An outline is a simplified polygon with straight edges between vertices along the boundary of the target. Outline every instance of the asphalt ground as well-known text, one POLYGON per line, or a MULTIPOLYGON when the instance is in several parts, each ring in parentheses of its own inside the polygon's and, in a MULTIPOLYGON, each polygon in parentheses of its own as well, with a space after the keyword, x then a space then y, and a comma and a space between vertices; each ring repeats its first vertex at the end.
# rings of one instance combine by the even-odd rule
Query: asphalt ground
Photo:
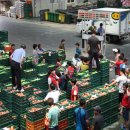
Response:
MULTIPOLYGON (((18 48, 21 44, 26 44, 27 46, 27 55, 31 55, 33 50, 32 47, 33 44, 42 44, 43 47, 48 50, 56 50, 58 47, 62 38, 66 40, 66 44, 65 45, 66 49, 67 59, 71 59, 74 56, 75 52, 75 43, 78 42, 81 44, 82 42, 82 40, 78 33, 76 31, 76 25, 72 24, 62 24, 50 22, 40 22, 39 19, 36 18, 32 19, 21 19, 9 18, 4 16, 0 16, 0 30, 7 30, 9 33, 9 40, 11 43, 15 43, 18 48)), ((120 48, 123 53, 125 54, 125 58, 126 56, 129 60, 130 54, 130 38, 126 40, 124 40, 118 43, 114 43, 106 44, 106 57, 109 59, 114 60, 114 55, 112 51, 113 48, 120 48)))

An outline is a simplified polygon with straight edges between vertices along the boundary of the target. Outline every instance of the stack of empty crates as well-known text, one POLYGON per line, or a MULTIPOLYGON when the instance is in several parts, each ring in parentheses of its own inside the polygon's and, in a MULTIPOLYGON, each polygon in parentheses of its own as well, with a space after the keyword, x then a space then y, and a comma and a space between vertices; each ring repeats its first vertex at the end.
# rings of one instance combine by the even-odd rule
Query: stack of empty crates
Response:
POLYGON ((21 19, 24 18, 24 6, 25 2, 21 2, 17 1, 15 3, 16 11, 16 15, 19 16, 17 17, 21 19))

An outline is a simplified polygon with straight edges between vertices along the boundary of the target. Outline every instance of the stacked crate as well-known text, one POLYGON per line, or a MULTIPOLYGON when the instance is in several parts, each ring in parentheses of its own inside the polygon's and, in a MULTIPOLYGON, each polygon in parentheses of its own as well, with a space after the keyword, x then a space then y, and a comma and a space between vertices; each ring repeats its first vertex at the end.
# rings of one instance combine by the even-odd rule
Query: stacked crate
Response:
POLYGON ((27 18, 32 18, 33 14, 32 16, 33 13, 32 12, 32 4, 29 4, 25 3, 24 6, 24 16, 25 20, 27 18))
POLYGON ((50 52, 49 50, 46 58, 46 62, 49 64, 56 64, 56 60, 58 57, 58 53, 55 51, 50 50, 50 52))
POLYGON ((58 50, 58 58, 62 60, 65 60, 66 58, 65 50, 58 50))
POLYGON ((79 86, 79 93, 85 92, 86 90, 90 90, 92 88, 91 85, 90 81, 90 77, 86 78, 88 77, 84 78, 83 78, 77 81, 77 85, 79 86))
POLYGON ((6 41, 7 43, 8 41, 8 31, 2 30, 4 31, 0 31, 0 46, 0 50, 4 50, 3 45, 2 43, 1 45, 1 43, 6 41))
POLYGON ((41 63, 37 65, 36 68, 36 72, 39 73, 47 73, 48 71, 48 65, 46 64, 41 63))
POLYGON ((33 88, 33 95, 39 96, 40 97, 44 99, 48 92, 48 90, 43 90, 39 88, 33 88))
POLYGON ((62 130, 67 129, 68 125, 68 112, 66 108, 65 109, 65 105, 69 104, 69 100, 64 100, 66 99, 62 100, 58 103, 59 105, 60 111, 61 109, 59 120, 59 124, 58 122, 59 129, 64 129, 62 130))
POLYGON ((66 91, 61 91, 60 94, 59 100, 67 99, 66 98, 66 91))
POLYGON ((19 130, 19 127, 15 125, 11 124, 7 126, 1 129, 4 130, 2 129, 14 130, 19 130))
POLYGON ((23 65, 23 69, 29 69, 33 68, 32 59, 31 55, 30 57, 27 57, 26 60, 23 65))
POLYGON ((74 110, 78 107, 77 103, 74 103, 69 100, 62 100, 58 103, 61 110, 60 116, 61 114, 59 121, 59 128, 62 129, 66 129, 72 127, 74 127, 74 110), (64 120, 64 124, 63 122, 64 120))
POLYGON ((0 70, 0 83, 2 83, 3 84, 11 81, 11 75, 9 71, 5 69, 1 69, 3 70, 0 70))
POLYGON ((117 86, 107 87, 103 86, 105 87, 100 86, 102 87, 96 87, 98 88, 89 91, 85 91, 87 92, 81 94, 80 96, 85 98, 87 103, 86 107, 87 111, 88 109, 89 115, 92 121, 92 119, 94 114, 93 112, 93 108, 98 105, 101 106, 102 111, 102 115, 104 116, 105 123, 104 126, 105 127, 117 121, 118 119, 118 91, 116 87, 117 86), (109 118, 108 116, 109 114, 109 118))
POLYGON ((44 105, 44 99, 40 97, 35 95, 32 95, 28 97, 28 99, 30 106, 39 105, 45 106, 44 105))
POLYGON ((29 80, 33 87, 34 86, 38 88, 42 88, 42 86, 44 90, 44 87, 42 83, 43 83, 42 79, 37 77, 32 77, 34 78, 30 78, 29 80))
POLYGON ((16 14, 18 17, 18 18, 22 19, 20 18, 24 18, 24 6, 25 2, 16 1, 15 4, 16 10, 16 14))
POLYGON ((1 129, 7 126, 12 124, 12 116, 10 115, 12 115, 10 111, 9 110, 5 108, 1 108, 0 111, 0 129, 1 129))
POLYGON ((36 77, 36 72, 32 67, 31 69, 27 69, 22 71, 22 77, 27 78, 25 79, 30 79, 30 77, 36 77))
POLYGON ((29 103, 27 99, 27 94, 25 93, 15 93, 13 96, 13 107, 12 111, 17 114, 19 115, 26 112, 26 108, 30 107, 29 106, 29 103))
POLYGON ((100 72, 95 71, 93 72, 92 73, 90 77, 91 86, 94 87, 100 86, 101 84, 101 79, 100 72))
POLYGON ((45 128, 44 120, 45 118, 45 108, 43 106, 39 105, 36 105, 27 109, 27 113, 26 117, 27 115, 26 120, 26 130, 41 130, 45 128))
POLYGON ((9 62, 9 55, 7 54, 5 54, 1 56, 0 59, 0 65, 5 66, 9 66, 10 65, 9 62))
POLYGON ((26 114, 21 114, 20 117, 20 130, 26 130, 26 114))
POLYGON ((20 125, 19 124, 19 118, 17 114, 12 113, 12 124, 16 126, 20 125))
POLYGON ((107 60, 103 60, 100 62, 101 74, 101 83, 102 85, 106 83, 109 83, 109 63, 111 63, 107 60))
POLYGON ((33 88, 30 84, 29 86, 29 82, 24 83, 26 82, 21 83, 23 84, 23 88, 26 94, 27 93, 29 95, 33 94, 33 88))
POLYGON ((5 106, 12 111, 13 103, 13 94, 16 93, 16 90, 12 90, 12 87, 8 87, 3 89, 2 88, 1 95, 1 99, 5 102, 5 106))
POLYGON ((47 75, 49 68, 48 70, 48 65, 46 64, 41 64, 43 63, 39 64, 36 66, 36 70, 38 78, 40 79, 39 83, 37 87, 39 87, 39 88, 44 90, 48 90, 48 84, 47 75))

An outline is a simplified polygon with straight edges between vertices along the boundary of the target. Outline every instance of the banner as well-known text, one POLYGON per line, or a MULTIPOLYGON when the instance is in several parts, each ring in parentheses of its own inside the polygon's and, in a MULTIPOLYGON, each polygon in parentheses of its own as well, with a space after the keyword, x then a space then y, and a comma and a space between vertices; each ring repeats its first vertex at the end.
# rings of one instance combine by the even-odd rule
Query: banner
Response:
POLYGON ((109 12, 103 12, 97 11, 99 12, 95 11, 82 10, 78 10, 78 19, 83 19, 92 20, 96 20, 109 21, 110 20, 110 16, 109 12))

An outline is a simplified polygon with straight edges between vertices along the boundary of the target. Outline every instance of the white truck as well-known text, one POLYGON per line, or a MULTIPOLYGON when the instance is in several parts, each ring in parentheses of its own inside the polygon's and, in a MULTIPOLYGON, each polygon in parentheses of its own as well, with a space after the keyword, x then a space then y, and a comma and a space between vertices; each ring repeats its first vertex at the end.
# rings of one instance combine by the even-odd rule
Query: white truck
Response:
POLYGON ((88 29, 92 24, 93 21, 95 23, 93 24, 97 27, 95 28, 99 28, 101 22, 102 24, 103 22, 103 26, 105 30, 106 36, 106 40, 108 43, 120 40, 125 39, 129 37, 130 27, 130 9, 126 9, 112 8, 100 8, 96 9, 93 9, 89 11, 104 12, 108 12, 110 16, 110 21, 106 21, 106 22, 98 20, 87 20, 79 22, 77 22, 76 28, 78 33, 82 33, 82 31, 88 31, 88 29))

